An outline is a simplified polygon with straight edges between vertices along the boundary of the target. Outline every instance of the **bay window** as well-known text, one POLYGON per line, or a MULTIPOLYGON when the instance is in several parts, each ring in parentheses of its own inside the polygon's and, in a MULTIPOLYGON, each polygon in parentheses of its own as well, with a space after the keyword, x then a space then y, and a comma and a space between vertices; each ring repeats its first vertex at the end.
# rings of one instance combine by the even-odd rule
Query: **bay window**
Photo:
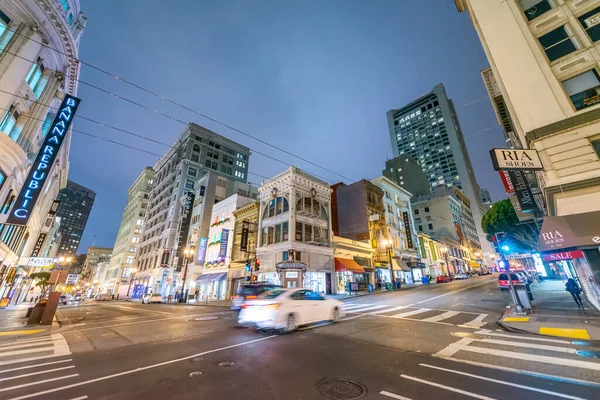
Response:
POLYGON ((14 141, 16 142, 20 134, 20 127, 18 127, 17 122, 19 118, 19 113, 14 105, 10 105, 9 109, 0 123, 0 131, 4 132, 8 136, 14 141))

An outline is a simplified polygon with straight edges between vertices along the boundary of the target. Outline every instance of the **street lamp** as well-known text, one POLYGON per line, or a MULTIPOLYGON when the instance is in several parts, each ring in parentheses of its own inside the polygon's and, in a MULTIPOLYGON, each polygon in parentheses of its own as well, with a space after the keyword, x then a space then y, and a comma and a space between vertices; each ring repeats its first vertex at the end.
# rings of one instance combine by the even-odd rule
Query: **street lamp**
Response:
POLYGON ((184 270, 182 284, 182 291, 178 301, 180 303, 186 303, 187 301, 187 295, 185 292, 185 285, 187 276, 189 260, 193 257, 195 250, 192 246, 191 248, 186 248, 184 251, 184 259, 185 257, 184 266, 184 270))
POLYGON ((130 280, 128 290, 126 295, 126 299, 128 302, 129 298, 129 297, 131 286, 133 282, 135 275, 137 271, 135 268, 130 270, 130 280))
POLYGON ((442 247, 440 250, 444 256, 445 258, 447 274, 450 275, 450 270, 448 262, 448 248, 446 247, 442 247))
POLYGON ((390 238, 390 240, 385 240, 384 243, 385 244, 389 262, 390 282, 392 290, 394 287, 394 278, 392 262, 392 248, 393 242, 390 238))

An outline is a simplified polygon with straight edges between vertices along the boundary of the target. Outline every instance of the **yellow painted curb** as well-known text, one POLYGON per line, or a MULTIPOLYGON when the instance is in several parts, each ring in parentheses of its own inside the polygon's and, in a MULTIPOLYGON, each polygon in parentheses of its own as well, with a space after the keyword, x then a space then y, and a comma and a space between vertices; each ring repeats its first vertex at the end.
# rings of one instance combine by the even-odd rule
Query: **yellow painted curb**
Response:
POLYGON ((46 329, 39 329, 37 330, 22 330, 12 331, 0 332, 0 336, 4 336, 21 335, 35 334, 36 333, 42 332, 46 329))
POLYGON ((530 318, 531 317, 507 317, 502 321, 509 322, 528 322, 530 318))
POLYGON ((544 327, 540 327, 539 332, 541 334, 553 336, 565 337, 579 339, 590 339, 588 332, 584 329, 574 329, 558 328, 544 327))

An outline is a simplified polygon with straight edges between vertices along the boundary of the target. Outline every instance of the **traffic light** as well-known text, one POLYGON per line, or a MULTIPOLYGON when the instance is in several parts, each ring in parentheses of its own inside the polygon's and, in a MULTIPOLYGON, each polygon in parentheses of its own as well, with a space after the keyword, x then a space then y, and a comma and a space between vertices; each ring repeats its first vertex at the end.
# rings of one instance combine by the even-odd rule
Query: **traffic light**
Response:
POLYGON ((257 275, 253 275, 252 277, 252 281, 255 282, 257 281, 257 275))
POLYGON ((506 233, 502 232, 495 233, 497 234, 491 236, 495 251, 499 254, 506 254, 510 251, 510 247, 507 242, 507 237, 506 233))
POLYGON ((259 271, 260 267, 260 261, 261 260, 257 259, 255 261, 255 271, 259 271))
POLYGON ((251 261, 249 260, 247 260, 245 265, 245 269, 247 272, 251 272, 251 261))

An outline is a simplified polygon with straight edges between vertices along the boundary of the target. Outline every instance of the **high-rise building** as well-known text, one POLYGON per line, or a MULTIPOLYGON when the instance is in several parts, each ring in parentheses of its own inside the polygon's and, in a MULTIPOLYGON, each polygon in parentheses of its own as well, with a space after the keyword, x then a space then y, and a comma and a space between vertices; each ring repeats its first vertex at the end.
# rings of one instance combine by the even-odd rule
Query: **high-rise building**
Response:
POLYGON ((441 186, 450 188, 455 187, 461 190, 469 198, 480 241, 484 247, 484 252, 491 254, 491 248, 485 239, 485 235, 481 228, 481 222, 485 209, 481 200, 480 189, 476 179, 474 171, 453 102, 447 96, 445 89, 442 84, 438 84, 428 93, 401 108, 388 111, 387 118, 394 157, 410 154, 421 167, 422 171, 426 174, 432 191, 441 186))
POLYGON ((76 254, 90 213, 95 199, 96 193, 90 189, 69 180, 66 187, 59 192, 58 199, 60 202, 56 215, 61 219, 58 231, 60 235, 60 242, 57 247, 57 255, 62 256, 72 256, 76 254))
POLYGON ((489 191, 485 188, 481 188, 480 190, 482 203, 483 203, 486 210, 486 213, 489 208, 491 208, 493 203, 489 191))
POLYGON ((385 177, 391 180, 402 188, 409 192, 413 196, 418 196, 427 194, 431 192, 427 176, 422 170, 421 166, 413 159, 411 155, 405 153, 405 154, 386 161, 385 168, 382 173, 385 177))
POLYGON ((143 223, 148 206, 149 200, 149 195, 153 186, 154 170, 150 167, 146 167, 131 186, 128 191, 128 197, 115 243, 105 281, 107 285, 112 285, 110 291, 115 294, 120 294, 120 297, 125 297, 129 289, 130 279, 135 270, 135 261, 136 251, 139 245, 143 223))
MULTIPOLYGON (((154 185, 149 197, 149 203, 144 220, 141 239, 136 255, 137 272, 135 276, 135 283, 143 285, 146 291, 152 290, 165 296, 176 294, 176 290, 181 288, 182 280, 181 266, 184 255, 183 251, 187 245, 186 238, 190 237, 190 225, 193 221, 187 221, 183 228, 189 232, 182 232, 182 200, 192 194, 196 198, 195 202, 201 202, 202 188, 197 184, 207 171, 216 172, 229 180, 245 183, 247 179, 250 152, 248 148, 194 123, 190 123, 172 147, 158 162, 153 168, 155 172, 154 185)), ((209 217, 212 209, 207 211, 209 217)))
POLYGON ((585 257, 559 261, 555 268, 572 268, 588 300, 600 309, 600 254, 593 234, 581 223, 582 219, 594 226, 600 225, 600 137, 600 60, 598 56, 600 3, 595 1, 533 0, 510 1, 502 0, 454 0, 459 12, 467 12, 476 31, 508 109, 517 135, 524 148, 537 150, 544 169, 537 172, 538 183, 546 199, 547 215, 542 224, 538 249, 543 252, 556 252, 579 249, 585 257), (556 240, 556 234, 565 235, 564 240, 556 240), (586 213, 584 217, 575 214, 586 213), (567 239, 565 231, 570 231, 567 239))
MULTIPOLYGON (((0 117, 0 267, 24 269, 27 264, 25 258, 39 252, 40 246, 49 241, 48 232, 42 232, 49 211, 59 191, 67 182, 70 131, 66 133, 56 157, 43 176, 43 185, 36 193, 36 199, 30 199, 28 217, 22 224, 7 221, 17 208, 15 204, 21 192, 26 193, 25 182, 33 164, 33 159, 38 155, 59 106, 66 95, 77 95, 78 78, 79 74, 78 50, 86 19, 81 12, 79 0, 46 1, 30 0, 3 0, 0 5, 0 117)), ((14 285, 19 285, 20 281, 27 273, 19 270, 14 285)), ((4 285, 0 284, 0 295, 10 290, 4 285)))

